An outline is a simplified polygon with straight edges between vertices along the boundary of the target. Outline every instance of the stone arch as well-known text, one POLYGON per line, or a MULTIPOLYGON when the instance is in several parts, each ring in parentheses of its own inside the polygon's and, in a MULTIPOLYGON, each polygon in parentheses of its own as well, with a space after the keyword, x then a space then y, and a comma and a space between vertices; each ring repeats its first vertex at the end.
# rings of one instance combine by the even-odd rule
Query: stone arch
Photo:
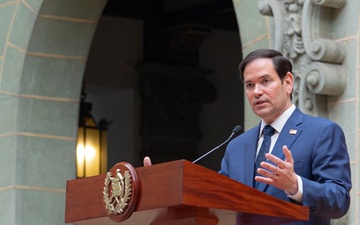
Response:
POLYGON ((0 36, 0 135, 0 168, 7 173, 0 174, 0 197, 8 203, 1 206, 0 216, 5 224, 59 224, 64 222, 63 212, 64 208, 65 190, 66 180, 75 178, 75 151, 80 93, 86 61, 93 35, 107 0, 80 0, 76 1, 40 0, 2 0, 0 4, 0 25, 2 29, 0 36))

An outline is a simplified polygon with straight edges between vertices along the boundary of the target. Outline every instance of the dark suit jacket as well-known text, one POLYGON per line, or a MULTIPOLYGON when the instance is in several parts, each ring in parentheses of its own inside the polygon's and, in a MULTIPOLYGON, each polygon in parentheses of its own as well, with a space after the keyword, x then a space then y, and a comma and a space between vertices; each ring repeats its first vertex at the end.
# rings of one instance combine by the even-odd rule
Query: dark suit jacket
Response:
MULTIPOLYGON (((335 123, 323 118, 315 117, 303 114, 297 107, 293 113, 285 124, 271 153, 280 158, 285 159, 282 149, 282 145, 287 145, 291 151, 293 156, 295 173, 301 177, 303 182, 303 205, 310 207, 310 220, 305 222, 291 223, 299 225, 325 225, 330 224, 330 218, 340 218, 347 212, 350 204, 350 199, 349 192, 351 188, 351 179, 349 158, 345 141, 344 133, 340 127, 335 123)), ((240 182, 252 187, 254 176, 254 164, 260 126, 258 126, 233 139, 228 145, 224 157, 222 160, 220 173, 240 182)), ((259 187, 260 190, 271 195, 287 201, 293 201, 286 196, 284 191, 262 183, 259 187)))

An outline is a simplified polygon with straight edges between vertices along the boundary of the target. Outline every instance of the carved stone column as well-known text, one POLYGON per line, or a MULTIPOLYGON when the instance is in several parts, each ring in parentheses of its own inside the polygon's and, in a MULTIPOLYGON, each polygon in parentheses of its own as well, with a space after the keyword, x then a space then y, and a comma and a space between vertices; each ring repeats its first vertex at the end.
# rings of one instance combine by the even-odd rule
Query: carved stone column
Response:
POLYGON ((142 141, 142 151, 141 156, 150 155, 153 162, 160 162, 184 158, 191 160, 197 158, 198 143, 201 138, 201 132, 199 129, 200 114, 203 104, 212 102, 216 96, 216 91, 214 87, 205 77, 211 72, 206 70, 161 64, 149 63, 138 65, 140 78, 141 116, 141 125, 140 129, 142 141))
MULTIPOLYGON (((139 77, 139 87, 141 102, 141 113, 140 117, 141 123, 140 132, 142 143, 140 158, 149 155, 154 163, 184 158, 190 160, 197 158, 198 147, 198 143, 201 138, 201 130, 199 129, 200 115, 202 109, 202 105, 213 101, 216 96, 216 91, 214 85, 207 80, 207 76, 212 71, 198 68, 198 49, 206 36, 208 36, 211 30, 207 26, 187 25, 172 27, 163 28, 162 45, 162 54, 158 57, 149 57, 157 60, 145 62, 137 66, 139 77)), ((152 53, 147 52, 148 55, 152 53)))
POLYGON ((333 40, 332 33, 332 23, 334 10, 339 10, 345 4, 346 0, 260 0, 258 5, 261 14, 274 17, 274 48, 283 52, 286 56, 292 60, 294 67, 295 82, 294 95, 294 102, 306 113, 319 116, 328 117, 327 100, 327 95, 338 96, 343 92, 346 86, 346 70, 341 66, 346 54, 344 44, 333 40))
POLYGON ((196 67, 198 66, 198 50, 204 39, 212 32, 210 27, 197 24, 184 24, 179 26, 169 27, 164 29, 164 37, 163 58, 163 62, 168 64, 172 64, 185 66, 196 67))

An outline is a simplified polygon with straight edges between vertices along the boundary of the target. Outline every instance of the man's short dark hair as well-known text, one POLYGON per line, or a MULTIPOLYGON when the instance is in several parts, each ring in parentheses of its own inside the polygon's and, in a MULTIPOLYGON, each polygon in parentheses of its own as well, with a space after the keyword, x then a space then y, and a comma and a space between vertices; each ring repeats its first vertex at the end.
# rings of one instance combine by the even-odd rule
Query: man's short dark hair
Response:
POLYGON ((277 72, 282 81, 288 72, 292 73, 292 65, 290 61, 290 60, 283 56, 284 55, 280 52, 272 49, 258 49, 248 54, 241 62, 239 66, 240 77, 244 82, 244 71, 247 64, 256 59, 263 58, 267 58, 272 59, 275 71, 277 72))

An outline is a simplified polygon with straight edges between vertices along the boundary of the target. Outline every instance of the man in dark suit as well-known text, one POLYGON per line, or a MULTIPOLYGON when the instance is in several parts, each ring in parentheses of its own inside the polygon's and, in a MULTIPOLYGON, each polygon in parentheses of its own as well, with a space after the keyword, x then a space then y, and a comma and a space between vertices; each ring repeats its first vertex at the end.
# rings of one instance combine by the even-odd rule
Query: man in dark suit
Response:
POLYGON ((239 66, 241 78, 244 82, 246 95, 250 105, 255 114, 261 118, 260 124, 232 140, 228 145, 221 166, 221 173, 249 186, 258 188, 259 190, 284 200, 310 207, 310 221, 291 223, 299 225, 330 225, 330 219, 340 218, 347 213, 350 203, 351 176, 349 159, 343 131, 337 124, 329 120, 304 114, 291 102, 291 95, 293 90, 294 80, 291 62, 279 52, 271 49, 259 49, 246 56, 239 66), (264 142, 263 128, 268 124, 274 132, 264 142), (265 156, 258 169, 255 165, 256 158, 265 156), (270 149, 263 148, 263 141, 270 149), (267 152, 262 153, 263 149, 267 152))

